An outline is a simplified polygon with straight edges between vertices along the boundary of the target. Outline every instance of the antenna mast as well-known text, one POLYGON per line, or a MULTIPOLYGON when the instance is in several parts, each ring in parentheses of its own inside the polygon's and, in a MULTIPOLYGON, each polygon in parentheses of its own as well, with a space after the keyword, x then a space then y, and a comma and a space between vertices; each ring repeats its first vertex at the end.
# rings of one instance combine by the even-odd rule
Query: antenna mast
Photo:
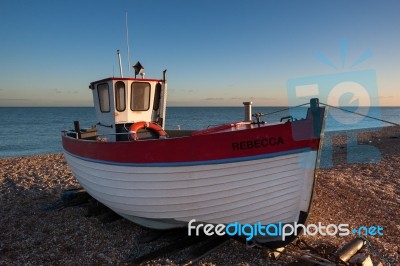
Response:
POLYGON ((130 52, 129 43, 128 26, 128 13, 126 10, 126 41, 127 49, 128 65, 128 76, 130 76, 130 70, 131 66, 130 59, 130 52))

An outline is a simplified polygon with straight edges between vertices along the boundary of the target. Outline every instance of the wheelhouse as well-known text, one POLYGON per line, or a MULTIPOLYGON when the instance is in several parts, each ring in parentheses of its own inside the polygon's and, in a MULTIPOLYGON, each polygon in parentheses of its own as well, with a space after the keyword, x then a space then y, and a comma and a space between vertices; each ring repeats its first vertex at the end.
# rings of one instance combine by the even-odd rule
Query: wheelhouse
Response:
POLYGON ((104 136, 109 141, 113 141, 128 140, 129 127, 136 122, 152 122, 164 129, 165 124, 166 102, 167 88, 164 71, 163 79, 112 78, 103 79, 91 83, 89 87, 92 91, 97 123, 96 124, 99 136, 104 136))

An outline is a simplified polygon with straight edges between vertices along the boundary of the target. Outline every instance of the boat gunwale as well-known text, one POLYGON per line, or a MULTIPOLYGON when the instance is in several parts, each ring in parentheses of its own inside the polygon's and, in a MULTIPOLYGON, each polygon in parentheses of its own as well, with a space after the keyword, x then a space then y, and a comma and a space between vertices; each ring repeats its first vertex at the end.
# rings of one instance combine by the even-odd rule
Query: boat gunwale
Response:
POLYGON ((280 156, 301 153, 313 150, 309 147, 305 147, 303 148, 297 149, 278 152, 272 153, 267 153, 261 154, 242 157, 238 157, 222 159, 193 161, 181 162, 149 163, 142 163, 120 162, 116 162, 101 160, 94 159, 80 156, 67 151, 64 148, 64 152, 69 154, 69 155, 80 159, 86 161, 103 164, 104 165, 109 165, 137 167, 179 167, 190 166, 209 165, 213 165, 234 163, 265 159, 270 158, 278 157, 280 156))

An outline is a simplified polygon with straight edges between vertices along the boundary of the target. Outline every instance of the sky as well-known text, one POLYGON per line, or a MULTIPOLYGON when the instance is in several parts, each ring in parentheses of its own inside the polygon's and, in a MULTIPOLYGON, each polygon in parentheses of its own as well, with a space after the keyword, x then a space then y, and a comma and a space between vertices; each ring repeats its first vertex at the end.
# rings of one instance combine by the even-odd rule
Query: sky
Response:
MULTIPOLYGON (((349 93, 358 89, 363 92, 358 96, 361 103, 385 106, 400 106, 400 28, 400 1, 330 1, 212 0, 154 0, 144 1, 100 0, 70 1, 38 0, 2 0, 0 4, 0 106, 93 106, 91 92, 88 88, 90 82, 119 74, 116 50, 121 49, 124 75, 129 77, 128 63, 134 64, 139 60, 144 67, 147 78, 161 78, 163 69, 168 69, 168 106, 241 106, 243 101, 251 101, 258 106, 283 106, 295 104, 301 100, 296 88, 303 81, 319 85, 321 97, 328 101, 327 94, 334 89, 337 99, 347 92, 335 87, 327 80, 350 81, 362 87, 349 88, 349 93), (128 61, 125 21, 128 13, 128 38, 130 57, 128 61), (362 97, 369 97, 370 101, 363 100, 362 97)), ((343 97, 345 101, 351 102, 352 97, 343 97)))

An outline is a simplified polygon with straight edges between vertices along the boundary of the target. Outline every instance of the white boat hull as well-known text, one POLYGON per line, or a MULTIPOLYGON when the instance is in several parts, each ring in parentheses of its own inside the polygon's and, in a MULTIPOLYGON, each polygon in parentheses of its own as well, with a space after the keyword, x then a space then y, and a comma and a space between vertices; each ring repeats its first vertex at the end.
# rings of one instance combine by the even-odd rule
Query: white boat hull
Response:
POLYGON ((79 157, 65 151, 65 157, 74 175, 82 186, 87 190, 90 195, 120 215, 136 223, 146 227, 158 229, 167 229, 186 226, 190 220, 195 219, 199 222, 217 224, 221 223, 228 224, 233 222, 255 224, 260 221, 262 224, 298 222, 300 212, 308 212, 311 200, 314 180, 314 174, 318 151, 307 149, 302 149, 289 152, 283 155, 270 155, 266 158, 215 164, 201 164, 186 166, 139 166, 134 164, 112 163, 106 163, 79 157))

